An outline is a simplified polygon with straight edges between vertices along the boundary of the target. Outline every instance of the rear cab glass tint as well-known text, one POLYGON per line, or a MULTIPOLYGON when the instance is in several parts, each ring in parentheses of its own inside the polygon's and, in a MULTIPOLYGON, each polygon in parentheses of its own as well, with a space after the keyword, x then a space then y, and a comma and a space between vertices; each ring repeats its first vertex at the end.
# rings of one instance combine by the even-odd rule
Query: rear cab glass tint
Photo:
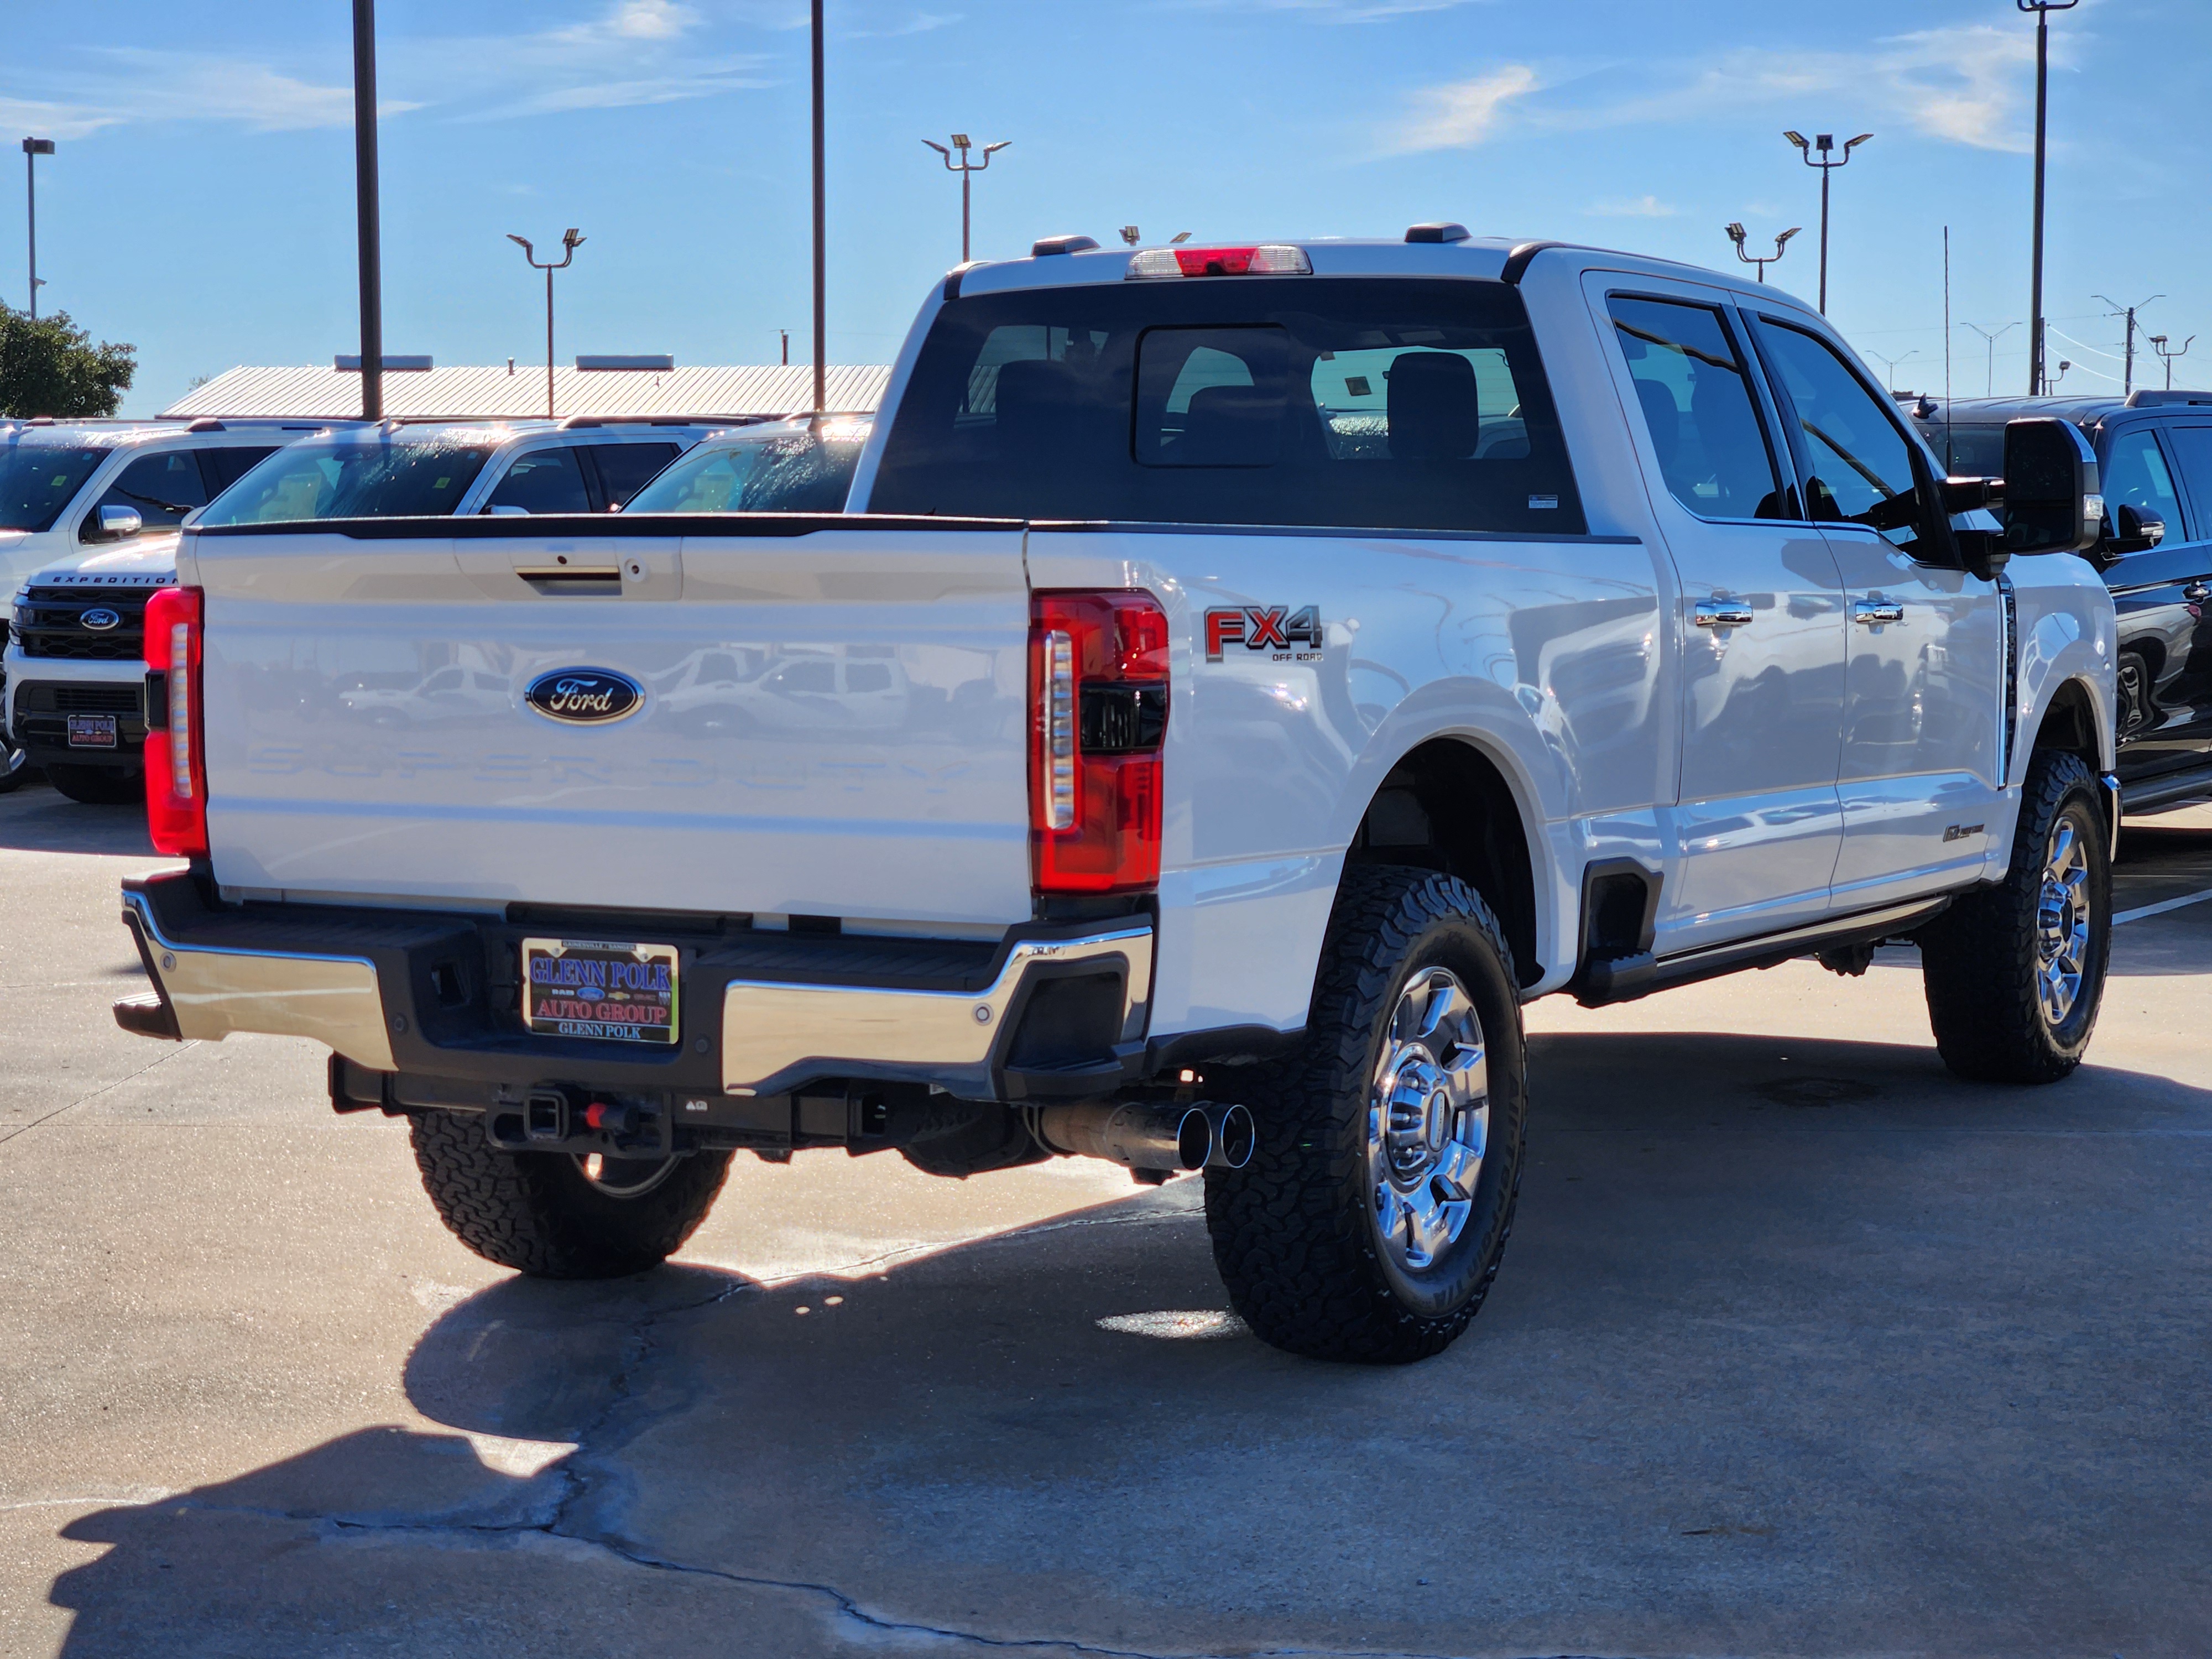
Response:
POLYGON ((1054 520, 1579 534, 1586 523, 1533 333, 1517 291, 1500 283, 1419 279, 1237 278, 1079 287, 963 297, 939 313, 901 400, 868 506, 876 512, 1054 520))

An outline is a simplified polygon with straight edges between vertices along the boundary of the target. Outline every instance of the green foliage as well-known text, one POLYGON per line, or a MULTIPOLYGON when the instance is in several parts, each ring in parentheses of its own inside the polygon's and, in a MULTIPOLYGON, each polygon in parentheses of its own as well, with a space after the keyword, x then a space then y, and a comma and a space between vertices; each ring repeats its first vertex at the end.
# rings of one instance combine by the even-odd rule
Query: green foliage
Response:
POLYGON ((94 342, 88 333, 75 326, 65 312, 35 319, 0 303, 0 416, 74 417, 110 416, 115 413, 136 373, 135 346, 94 342))

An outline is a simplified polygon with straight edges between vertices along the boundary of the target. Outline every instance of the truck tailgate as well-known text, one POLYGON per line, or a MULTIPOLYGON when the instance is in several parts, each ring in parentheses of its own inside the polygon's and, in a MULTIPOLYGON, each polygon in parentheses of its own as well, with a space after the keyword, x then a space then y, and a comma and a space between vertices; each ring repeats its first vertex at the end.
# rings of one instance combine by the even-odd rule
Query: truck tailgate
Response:
POLYGON ((738 523, 469 520, 398 538, 393 523, 316 532, 210 531, 193 538, 186 577, 205 589, 210 834, 215 873, 225 888, 289 893, 1004 925, 1030 914, 1025 738, 1028 600, 1019 528, 935 520, 738 523), (626 716, 578 724, 534 708, 529 690, 563 669, 623 676, 642 693, 626 716))

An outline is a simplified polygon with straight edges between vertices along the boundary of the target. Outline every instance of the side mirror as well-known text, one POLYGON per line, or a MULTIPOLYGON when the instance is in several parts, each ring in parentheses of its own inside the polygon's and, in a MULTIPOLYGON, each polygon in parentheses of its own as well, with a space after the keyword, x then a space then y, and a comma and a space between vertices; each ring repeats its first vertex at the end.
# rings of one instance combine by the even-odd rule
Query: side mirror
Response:
POLYGON ((503 503, 489 506, 484 509, 484 514, 491 516, 529 516, 529 509, 519 505, 503 503))
POLYGON ((122 539, 139 534, 143 528, 143 517, 135 508, 116 505, 103 505, 97 509, 98 529, 104 538, 122 539))
POLYGON ((2104 510, 2097 461, 2087 441, 2071 422, 2055 417, 2028 417, 2012 421, 2006 426, 2004 443, 2004 550, 2013 555, 2088 551, 2100 540, 2104 510))
POLYGON ((2151 510, 2122 503, 2114 512, 2113 521, 2100 550, 2113 556, 2148 550, 2161 544, 2166 530, 2162 516, 2151 510))

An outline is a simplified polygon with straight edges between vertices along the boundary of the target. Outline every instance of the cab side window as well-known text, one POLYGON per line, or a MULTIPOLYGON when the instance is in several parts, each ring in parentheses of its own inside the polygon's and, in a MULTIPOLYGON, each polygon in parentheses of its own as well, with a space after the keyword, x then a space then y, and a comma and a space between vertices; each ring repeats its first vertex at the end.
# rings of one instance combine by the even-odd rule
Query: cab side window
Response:
POLYGON ((82 523, 80 540, 102 540, 98 508, 110 506, 129 508, 139 514, 143 527, 148 531, 179 526, 187 514, 210 501, 206 485, 192 453, 185 450, 142 456, 130 463, 82 523))
MULTIPOLYGON (((2195 511, 2188 533, 2192 540, 2212 539, 2212 526, 2206 521, 2212 517, 2212 426, 2196 424, 2170 424, 2164 429, 2195 511)), ((2183 533, 2178 514, 2167 518, 2167 541, 2179 541, 2183 533)))
POLYGON ((1889 410, 1826 342, 1800 329, 1761 318, 1755 325, 1770 373, 1801 434, 1810 473, 1807 487, 1808 516, 1814 520, 1857 523, 1884 533, 1903 549, 1917 551, 1926 520, 1909 443, 1889 410))
POLYGON ((2146 427, 2117 436, 2102 473, 2103 491, 2109 517, 2116 518, 2118 507, 2130 505, 2146 515, 2155 515, 2166 526, 2166 538, 2178 542, 2182 538, 2182 515, 2174 482, 2154 428, 2146 427))
POLYGON ((1708 519, 1737 520, 1796 517, 1796 507, 1785 493, 1741 358, 1717 309, 1690 304, 1613 295, 1607 304, 1668 491, 1691 512, 1708 519))
POLYGON ((583 477, 573 450, 556 447, 526 454, 517 459, 493 491, 487 507, 515 507, 532 514, 584 514, 592 510, 583 477))
POLYGON ((590 446, 609 507, 625 505, 646 483, 676 458, 679 447, 673 443, 634 442, 590 446))

